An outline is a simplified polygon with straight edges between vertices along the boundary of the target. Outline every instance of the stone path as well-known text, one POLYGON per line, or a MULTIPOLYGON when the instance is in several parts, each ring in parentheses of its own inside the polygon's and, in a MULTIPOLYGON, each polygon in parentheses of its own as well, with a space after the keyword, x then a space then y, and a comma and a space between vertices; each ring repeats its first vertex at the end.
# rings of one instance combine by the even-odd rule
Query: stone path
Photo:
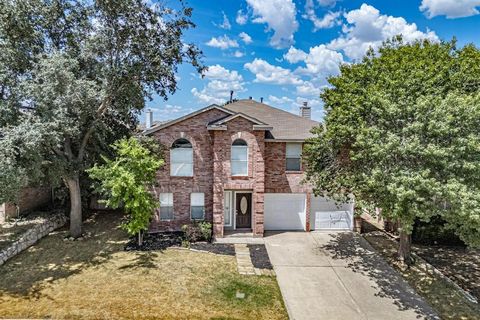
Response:
POLYGON ((237 263, 237 269, 239 274, 248 275, 257 275, 274 276, 275 274, 274 270, 267 269, 255 268, 252 262, 250 254, 250 250, 246 244, 234 244, 237 263))
POLYGON ((240 274, 249 275, 255 275, 255 270, 251 260, 250 253, 250 251, 246 244, 235 244, 235 249, 237 264, 238 271, 240 274))

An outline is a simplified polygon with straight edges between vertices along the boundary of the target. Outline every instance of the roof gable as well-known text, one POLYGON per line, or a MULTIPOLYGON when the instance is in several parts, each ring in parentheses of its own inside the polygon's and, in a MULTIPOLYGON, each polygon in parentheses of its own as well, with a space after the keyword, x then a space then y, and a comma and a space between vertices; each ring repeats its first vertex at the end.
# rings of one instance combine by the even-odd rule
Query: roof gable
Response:
POLYGON ((312 128, 319 125, 319 122, 299 116, 289 112, 249 99, 244 99, 225 105, 224 108, 237 113, 243 113, 265 123, 272 127, 266 136, 268 140, 302 141, 313 136, 314 135, 310 132, 312 128))
POLYGON ((143 134, 148 135, 149 135, 157 131, 173 125, 208 111, 213 109, 217 109, 226 113, 229 115, 233 115, 237 113, 230 110, 224 108, 215 104, 213 104, 206 107, 186 115, 176 119, 169 121, 161 123, 160 124, 149 129, 143 131, 143 134))

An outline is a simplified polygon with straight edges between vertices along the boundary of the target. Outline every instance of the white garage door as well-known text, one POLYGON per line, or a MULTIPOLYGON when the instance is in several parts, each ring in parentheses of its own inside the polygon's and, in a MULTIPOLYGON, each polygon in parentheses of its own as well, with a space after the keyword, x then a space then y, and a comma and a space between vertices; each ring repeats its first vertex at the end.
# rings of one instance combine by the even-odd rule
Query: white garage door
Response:
POLYGON ((264 226, 265 230, 305 230, 306 214, 305 215, 306 201, 306 194, 276 193, 265 193, 264 214, 264 226))
POLYGON ((352 230, 353 226, 353 203, 337 204, 334 201, 324 197, 312 197, 311 202, 311 210, 310 214, 311 222, 311 230, 352 230))

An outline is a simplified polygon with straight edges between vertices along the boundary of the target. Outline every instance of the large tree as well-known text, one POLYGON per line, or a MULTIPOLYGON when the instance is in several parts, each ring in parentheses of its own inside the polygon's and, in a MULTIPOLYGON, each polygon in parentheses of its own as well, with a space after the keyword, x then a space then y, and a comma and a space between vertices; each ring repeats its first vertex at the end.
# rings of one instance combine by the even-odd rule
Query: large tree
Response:
POLYGON ((377 53, 370 51, 361 62, 341 66, 341 75, 328 79, 331 86, 320 95, 325 103, 326 114, 323 125, 315 129, 315 135, 306 151, 308 165, 308 178, 313 182, 318 193, 324 193, 343 201, 353 194, 358 207, 365 209, 381 208, 383 216, 400 222, 399 232, 400 236, 399 258, 405 262, 410 263, 410 237, 415 219, 427 221, 433 216, 440 215, 462 240, 473 246, 480 246, 480 51, 472 45, 457 49, 454 41, 446 43, 419 42, 405 45, 399 37, 384 44, 377 53))
POLYGON ((79 177, 113 141, 135 129, 138 114, 145 105, 145 100, 156 94, 165 99, 178 88, 175 76, 178 65, 184 62, 191 63, 200 73, 203 68, 199 60, 201 53, 196 46, 182 41, 184 31, 195 26, 190 19, 192 10, 180 1, 176 9, 142 0, 5 0, 0 3, 0 183, 0 201, 11 200, 18 189, 27 183, 63 181, 69 190, 71 207, 70 214, 70 232, 74 238, 81 234, 82 212, 79 177))

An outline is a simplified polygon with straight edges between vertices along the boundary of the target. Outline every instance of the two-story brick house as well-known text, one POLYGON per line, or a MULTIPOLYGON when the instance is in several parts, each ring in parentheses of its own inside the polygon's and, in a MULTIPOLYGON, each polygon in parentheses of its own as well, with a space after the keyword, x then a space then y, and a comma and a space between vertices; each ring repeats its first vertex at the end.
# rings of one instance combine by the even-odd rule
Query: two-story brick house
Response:
POLYGON ((213 221, 214 237, 222 237, 227 230, 251 230, 254 236, 263 236, 264 230, 298 230, 351 228, 351 205, 340 207, 321 197, 313 197, 311 186, 301 183, 304 177, 301 158, 301 154, 304 141, 311 136, 310 130, 319 123, 310 119, 310 108, 305 105, 301 109, 300 116, 249 99, 236 101, 222 106, 212 105, 177 119, 146 128, 145 134, 153 137, 166 147, 165 164, 158 172, 158 187, 156 192, 161 202, 151 226, 151 231, 177 230, 184 224, 197 220, 213 221))

